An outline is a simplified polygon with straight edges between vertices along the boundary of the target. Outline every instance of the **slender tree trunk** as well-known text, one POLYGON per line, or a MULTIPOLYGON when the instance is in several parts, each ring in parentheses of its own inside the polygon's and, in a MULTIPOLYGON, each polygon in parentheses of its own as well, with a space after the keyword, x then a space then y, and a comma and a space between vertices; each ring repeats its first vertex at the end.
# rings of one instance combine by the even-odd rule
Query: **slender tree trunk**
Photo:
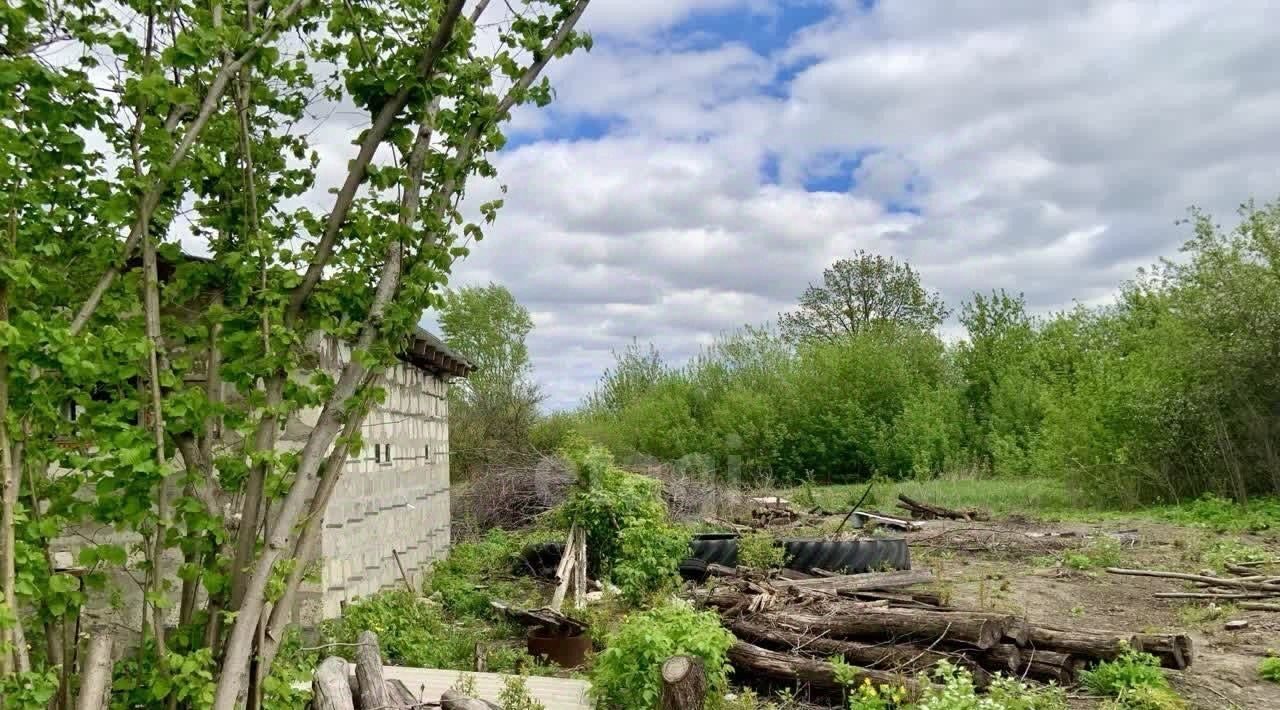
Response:
POLYGON ((166 548, 165 539, 170 522, 169 487, 166 480, 167 462, 165 447, 165 428, 160 377, 163 346, 161 331, 157 262, 154 242, 147 229, 143 236, 144 310, 146 336, 149 342, 148 367, 150 383, 150 409, 155 461, 158 474, 156 524, 151 553, 151 566, 153 624, 158 654, 162 659, 166 653, 165 624, 165 606, 158 601, 164 593, 163 555, 166 548))
MULTIPOLYGON (((15 539, 15 511, 17 504, 19 482, 14 460, 8 420, 9 410, 9 354, 7 348, 0 348, 0 594, 4 603, 16 618, 18 614, 16 594, 15 539)), ((21 620, 17 619, 13 627, 0 633, 0 645, 7 643, 12 645, 12 652, 0 653, 0 674, 24 669, 29 665, 25 645, 25 636, 22 632, 21 620)), ((5 248, 6 258, 16 250, 17 213, 10 209, 5 248)), ((8 324, 10 290, 7 281, 0 279, 0 323, 8 324)))

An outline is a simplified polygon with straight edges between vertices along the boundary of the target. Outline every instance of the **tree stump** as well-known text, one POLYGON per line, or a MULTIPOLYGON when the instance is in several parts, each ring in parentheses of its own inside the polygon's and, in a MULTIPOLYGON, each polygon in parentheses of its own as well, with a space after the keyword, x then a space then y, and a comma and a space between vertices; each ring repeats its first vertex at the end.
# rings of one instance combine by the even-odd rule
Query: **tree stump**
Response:
POLYGON ((703 710, 706 692, 706 681, 704 665, 701 658, 684 655, 669 657, 663 664, 661 670, 663 686, 661 704, 661 710, 703 710))
POLYGON ((378 638, 372 631, 364 630, 357 638, 358 645, 355 651, 355 674, 357 681, 357 705, 362 708, 381 708, 389 705, 388 695, 382 671, 382 663, 378 638))
POLYGON ((348 679, 347 662, 341 658, 331 656, 322 661, 313 675, 313 694, 312 707, 316 710, 354 710, 354 700, 348 679))
POLYGON ((441 710, 502 710, 499 706, 484 700, 469 697, 454 689, 448 689, 442 695, 440 701, 441 710))

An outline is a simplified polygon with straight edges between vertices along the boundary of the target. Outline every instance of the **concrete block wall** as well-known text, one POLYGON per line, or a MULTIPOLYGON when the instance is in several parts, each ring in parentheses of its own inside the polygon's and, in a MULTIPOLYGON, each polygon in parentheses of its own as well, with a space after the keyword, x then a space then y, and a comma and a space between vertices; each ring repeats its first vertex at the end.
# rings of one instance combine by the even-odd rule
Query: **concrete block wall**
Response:
POLYGON ((385 374, 386 400, 367 416, 363 432, 364 446, 358 457, 351 458, 328 507, 321 542, 321 616, 328 618, 338 615, 342 604, 403 583, 392 552, 396 551, 410 576, 418 571, 447 552, 450 535, 448 424, 447 386, 442 377, 402 363, 385 374))

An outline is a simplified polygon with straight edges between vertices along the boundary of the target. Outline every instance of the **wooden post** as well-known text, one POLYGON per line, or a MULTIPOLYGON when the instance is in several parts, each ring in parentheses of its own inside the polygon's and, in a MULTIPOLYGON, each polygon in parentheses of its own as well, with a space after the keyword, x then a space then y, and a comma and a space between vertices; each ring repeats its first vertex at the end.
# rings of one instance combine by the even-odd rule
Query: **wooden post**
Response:
POLYGON ((75 710, 105 710, 108 706, 112 675, 112 638, 105 633, 99 632, 90 642, 81 676, 81 684, 75 710))
POLYGON ((662 685, 661 710, 702 710, 705 702, 706 688, 706 681, 704 665, 701 658, 678 654, 667 659, 661 667, 662 685))
POLYGON ((354 700, 348 679, 347 664, 344 659, 332 656, 325 659, 317 668, 313 676, 313 694, 312 707, 316 710, 355 710, 354 700))
POLYGON ((357 705, 362 708, 376 708, 389 706, 388 694, 382 671, 382 663, 378 638, 371 631, 365 630, 358 635, 355 653, 355 674, 357 682, 356 695, 357 705))

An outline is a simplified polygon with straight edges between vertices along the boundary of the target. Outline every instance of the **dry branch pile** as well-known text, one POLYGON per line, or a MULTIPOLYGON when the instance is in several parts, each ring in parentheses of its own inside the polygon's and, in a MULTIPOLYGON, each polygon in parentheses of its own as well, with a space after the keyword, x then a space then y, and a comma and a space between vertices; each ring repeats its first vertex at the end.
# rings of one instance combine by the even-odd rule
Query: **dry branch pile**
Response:
POLYGON ((1070 631, 1032 624, 1027 619, 999 611, 958 609, 943 605, 936 595, 902 588, 931 580, 928 569, 899 572, 858 574, 795 580, 769 580, 739 576, 719 577, 715 586, 694 593, 701 602, 719 613, 725 626, 740 640, 729 656, 741 674, 786 682, 801 681, 820 693, 835 688, 835 669, 825 660, 838 655, 873 683, 913 686, 909 680, 945 659, 969 670, 979 686, 986 685, 992 672, 1066 685, 1074 683, 1078 672, 1094 662, 1116 658, 1128 647, 1154 654, 1166 668, 1184 669, 1192 662, 1192 641, 1185 635, 1125 634, 1108 631, 1070 631))
POLYGON ((990 516, 987 512, 976 509, 950 509, 940 506, 920 502, 910 498, 905 495, 899 494, 898 498, 899 502, 898 507, 910 512, 914 518, 927 520, 940 518, 956 520, 973 521, 982 521, 989 520, 990 516))

